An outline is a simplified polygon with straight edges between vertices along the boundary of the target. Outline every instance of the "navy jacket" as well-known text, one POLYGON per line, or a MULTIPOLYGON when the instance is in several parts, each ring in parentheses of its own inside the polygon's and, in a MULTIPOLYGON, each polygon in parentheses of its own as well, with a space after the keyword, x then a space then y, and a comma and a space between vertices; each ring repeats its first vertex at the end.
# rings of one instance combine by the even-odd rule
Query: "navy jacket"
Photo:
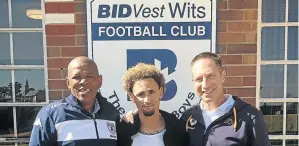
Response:
POLYGON ((100 106, 100 110, 93 115, 82 107, 74 96, 70 95, 65 99, 51 103, 51 104, 44 106, 38 114, 34 123, 29 145, 32 146, 64 146, 68 145, 85 146, 117 146, 117 137, 116 128, 119 123, 120 117, 118 112, 113 105, 109 103, 106 99, 99 94, 97 94, 97 99, 100 106))
MULTIPOLYGON (((185 130, 185 123, 181 120, 177 119, 176 116, 165 111, 161 110, 160 111, 160 112, 165 121, 165 128, 166 130, 163 137, 164 145, 167 146, 188 146, 188 134, 185 130)), ((140 131, 140 124, 139 115, 137 114, 135 115, 134 116, 134 124, 122 122, 120 127, 118 129, 120 134, 119 135, 119 140, 121 144, 121 146, 131 146, 133 142, 131 138, 131 136, 135 135, 136 134, 140 131)))
POLYGON ((186 129, 189 133, 189 146, 271 146, 268 136, 267 128, 266 127, 262 113, 259 110, 243 101, 237 97, 233 96, 235 103, 232 109, 226 114, 211 123, 207 129, 205 129, 205 125, 201 111, 200 105, 196 105, 189 109, 183 114, 181 118, 185 121, 186 125, 186 129))

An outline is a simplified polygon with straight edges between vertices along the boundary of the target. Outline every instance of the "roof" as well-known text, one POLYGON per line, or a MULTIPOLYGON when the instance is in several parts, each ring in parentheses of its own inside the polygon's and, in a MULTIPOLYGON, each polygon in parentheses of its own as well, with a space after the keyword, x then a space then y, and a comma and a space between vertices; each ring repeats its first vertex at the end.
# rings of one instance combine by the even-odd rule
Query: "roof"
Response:
POLYGON ((39 91, 42 91, 40 90, 32 90, 34 91, 30 91, 24 96, 33 96, 37 95, 39 91))

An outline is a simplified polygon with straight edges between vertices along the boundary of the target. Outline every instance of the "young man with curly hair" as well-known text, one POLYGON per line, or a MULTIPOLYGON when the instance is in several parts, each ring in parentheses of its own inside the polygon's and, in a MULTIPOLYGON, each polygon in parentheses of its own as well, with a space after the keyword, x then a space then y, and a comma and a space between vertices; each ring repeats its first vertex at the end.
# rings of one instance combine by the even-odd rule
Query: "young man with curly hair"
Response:
POLYGON ((146 64, 142 63, 138 63, 137 65, 129 69, 125 74, 123 78, 123 87, 127 92, 132 102, 136 104, 138 111, 138 113, 134 115, 134 123, 128 123, 122 122, 122 124, 118 130, 124 132, 119 140, 122 145, 123 146, 181 146, 188 145, 188 134, 186 133, 184 123, 178 119, 173 115, 165 111, 159 109, 160 101, 165 91, 165 79, 162 73, 158 71, 154 65, 146 64))

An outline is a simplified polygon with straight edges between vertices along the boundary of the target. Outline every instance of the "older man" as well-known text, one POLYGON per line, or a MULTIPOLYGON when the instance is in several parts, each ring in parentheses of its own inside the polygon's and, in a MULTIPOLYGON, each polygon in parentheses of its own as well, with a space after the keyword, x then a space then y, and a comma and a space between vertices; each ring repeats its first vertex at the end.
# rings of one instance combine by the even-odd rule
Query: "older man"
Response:
POLYGON ((229 94, 224 94, 223 89, 223 85, 226 76, 226 72, 222 66, 221 60, 219 56, 213 53, 207 52, 203 52, 194 58, 191 63, 191 68, 195 90, 201 98, 200 103, 192 107, 183 114, 181 118, 186 121, 186 128, 189 132, 190 146, 270 146, 267 129, 261 112, 254 107, 246 103, 239 98, 229 94))
POLYGON ((34 146, 38 145, 45 146, 60 146, 67 145, 90 146, 96 145, 107 146, 117 146, 117 139, 116 126, 120 120, 119 114, 115 108, 104 98, 98 92, 98 91, 102 84, 102 76, 99 75, 97 66, 93 60, 83 56, 73 59, 68 66, 68 75, 66 79, 68 88, 70 89, 71 93, 68 97, 62 100, 54 102, 42 108, 36 118, 34 124, 29 146, 34 146))

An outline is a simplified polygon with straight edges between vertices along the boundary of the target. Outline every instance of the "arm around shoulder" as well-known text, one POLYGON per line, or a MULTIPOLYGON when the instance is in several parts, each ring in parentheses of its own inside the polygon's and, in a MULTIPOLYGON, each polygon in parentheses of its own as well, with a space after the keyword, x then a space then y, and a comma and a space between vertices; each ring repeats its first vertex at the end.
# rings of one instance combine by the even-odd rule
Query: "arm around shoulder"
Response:
POLYGON ((179 133, 181 133, 177 135, 178 137, 179 142, 181 146, 188 146, 189 144, 189 134, 186 130, 186 125, 185 127, 186 123, 185 125, 186 122, 184 120, 180 119, 180 124, 178 125, 179 133))

